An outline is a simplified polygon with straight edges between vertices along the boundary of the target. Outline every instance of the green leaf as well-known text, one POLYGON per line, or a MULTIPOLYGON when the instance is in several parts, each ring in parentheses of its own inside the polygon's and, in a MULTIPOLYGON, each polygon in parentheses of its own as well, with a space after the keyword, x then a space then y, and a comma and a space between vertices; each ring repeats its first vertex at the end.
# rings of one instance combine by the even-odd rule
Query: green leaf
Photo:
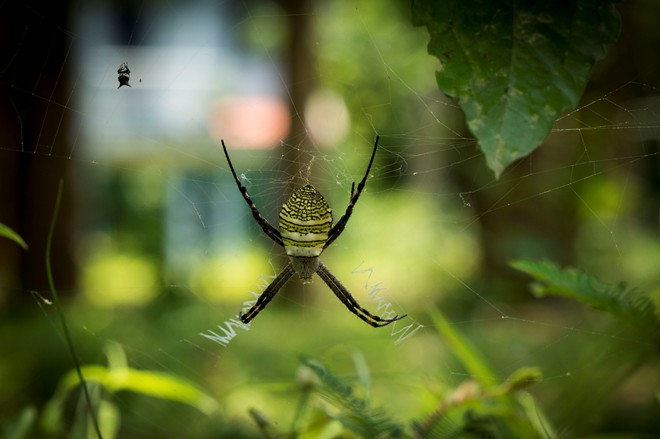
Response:
POLYGON ((530 421, 539 438, 556 439, 558 436, 551 423, 543 411, 538 404, 530 394, 526 392, 518 392, 517 396, 517 400, 526 417, 530 421))
MULTIPOLYGON (((113 367, 109 368, 101 365, 85 365, 80 368, 80 372, 84 377, 86 383, 97 383, 109 392, 129 391, 153 397, 182 403, 193 407, 210 417, 219 410, 219 405, 215 399, 183 378, 170 374, 157 371, 138 370, 128 367, 113 367)), ((42 424, 45 430, 49 432, 57 432, 62 430, 63 426, 64 407, 67 396, 81 384, 76 370, 72 370, 61 379, 55 393, 44 409, 42 424)), ((104 413, 111 421, 114 413, 104 413)))
MULTIPOLYGON (((148 371, 129 368, 117 368, 111 369, 101 366, 90 365, 82 367, 82 371, 86 380, 99 382, 108 391, 115 392, 123 390, 163 399, 180 402, 191 406, 210 416, 219 409, 218 404, 214 399, 192 384, 180 377, 170 374, 157 371, 148 371)), ((78 384, 75 375, 71 372, 64 380, 70 385, 78 384)))
POLYGON ((405 436, 404 429, 387 415, 383 410, 371 407, 369 401, 356 395, 354 389, 340 378, 331 373, 320 362, 307 358, 302 358, 302 364, 314 373, 321 383, 317 391, 327 399, 341 406, 342 410, 334 417, 345 427, 361 437, 378 438, 399 438, 405 436))
POLYGON ((589 73, 596 60, 604 56, 606 43, 612 43, 619 34, 620 18, 611 0, 534 1, 516 0, 446 0, 413 0, 413 24, 426 26, 430 35, 428 52, 439 59, 441 65, 436 74, 438 85, 445 94, 457 99, 466 116, 468 126, 477 139, 489 166, 498 177, 507 165, 537 148, 549 133, 556 118, 561 112, 576 107, 585 88, 589 73))
POLYGON ((37 415, 37 410, 32 406, 26 406, 21 412, 18 418, 15 422, 5 422, 0 429, 0 437, 7 439, 21 439, 31 437, 29 434, 35 422, 37 415))
POLYGON ((525 367, 517 370, 507 378, 505 382, 500 386, 499 391, 505 394, 519 391, 541 380, 542 374, 539 368, 533 367, 525 367))
POLYGON ((3 236, 15 242, 20 245, 23 249, 27 250, 28 246, 21 236, 14 231, 10 228, 1 223, 0 224, 0 236, 3 236))
POLYGON ((486 360, 472 343, 449 323, 442 312, 436 308, 430 309, 430 315, 434 324, 438 331, 449 345, 452 351, 463 365, 469 374, 486 389, 498 386, 499 380, 496 374, 490 367, 486 360))
POLYGON ((549 296, 555 296, 573 299, 599 310, 609 313, 618 319, 646 335, 655 346, 660 346, 660 319, 657 314, 655 304, 643 293, 635 289, 626 289, 625 283, 621 282, 615 285, 610 285, 593 276, 588 275, 574 268, 562 269, 550 261, 533 262, 535 261, 518 260, 510 263, 512 267, 530 275, 539 282, 532 284, 532 293, 538 297, 549 296))

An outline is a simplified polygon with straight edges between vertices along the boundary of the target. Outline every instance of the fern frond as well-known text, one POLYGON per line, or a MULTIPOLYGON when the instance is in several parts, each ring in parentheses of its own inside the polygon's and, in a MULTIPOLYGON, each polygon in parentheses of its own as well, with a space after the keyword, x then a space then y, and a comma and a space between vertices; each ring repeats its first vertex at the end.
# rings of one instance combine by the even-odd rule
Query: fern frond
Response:
POLYGON ((354 393, 353 388, 338 377, 330 372, 320 362, 307 358, 302 358, 302 364, 311 370, 318 378, 322 385, 316 390, 325 398, 340 407, 339 413, 333 416, 337 420, 346 428, 352 431, 361 437, 370 438, 401 438, 405 436, 403 427, 391 419, 382 409, 372 408, 367 400, 361 398, 354 393))
POLYGON ((657 314, 655 305, 644 293, 634 288, 628 289, 623 281, 615 285, 608 284, 595 277, 574 268, 563 269, 551 261, 536 261, 518 260, 510 263, 513 268, 531 275, 537 282, 532 284, 532 292, 536 297, 553 296, 573 299, 599 310, 604 311, 630 326, 642 334, 646 335, 656 347, 660 347, 660 319, 657 314))

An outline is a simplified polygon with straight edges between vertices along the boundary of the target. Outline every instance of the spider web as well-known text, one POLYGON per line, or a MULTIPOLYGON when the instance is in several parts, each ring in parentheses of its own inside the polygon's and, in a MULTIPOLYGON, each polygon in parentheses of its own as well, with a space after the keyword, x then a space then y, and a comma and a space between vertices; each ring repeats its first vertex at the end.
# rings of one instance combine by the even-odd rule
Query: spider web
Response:
MULTIPOLYGON (((558 398, 557 388, 578 386, 606 363, 629 357, 647 347, 643 341, 582 306, 532 299, 525 280, 506 265, 514 258, 546 258, 593 273, 609 283, 623 280, 656 297, 660 292, 660 152, 660 109, 658 72, 644 38, 659 38, 642 27, 597 66, 581 106, 560 118, 544 146, 494 179, 465 126, 459 108, 438 90, 434 80, 435 61, 425 53, 426 31, 410 27, 406 6, 328 2, 295 12, 267 2, 199 2, 192 5, 140 3, 132 8, 73 2, 64 8, 29 2, 2 3, 3 25, 12 26, 0 60, 2 116, 2 178, 6 180, 0 222, 24 234, 30 248, 25 256, 3 239, 2 296, 6 310, 21 309, 26 319, 8 348, 29 353, 27 346, 49 345, 31 373, 51 372, 32 389, 42 405, 54 392, 56 383, 71 367, 48 297, 43 255, 58 179, 65 179, 64 217, 59 219, 53 254, 55 283, 67 299, 66 308, 82 364, 107 364, 108 351, 119 347, 132 368, 166 373, 186 380, 216 398, 224 419, 243 418, 254 407, 288 423, 287 409, 276 408, 282 400, 282 382, 293 382, 300 354, 313 356, 343 375, 371 382, 374 399, 405 421, 433 409, 440 393, 471 378, 441 339, 427 310, 440 307, 455 330, 464 333, 504 379, 522 366, 541 366, 544 377, 535 389, 542 402, 558 398), (362 178, 377 133, 381 144, 365 190, 343 235, 323 254, 323 261, 367 310, 409 315, 395 324, 375 331, 349 313, 319 279, 302 287, 294 278, 248 328, 236 319, 283 267, 283 251, 262 234, 235 186, 219 144, 224 138, 237 173, 264 217, 277 227, 277 212, 294 187, 310 182, 326 196, 337 221, 346 208, 352 183, 362 178), (285 59, 287 31, 298 19, 315 29, 307 41, 311 65, 291 83, 285 59), (118 88, 117 70, 125 61, 131 70, 130 87, 118 88), (625 44, 636 45, 635 62, 619 68, 625 44), (575 355, 586 344, 602 347, 601 357, 575 355), (41 335, 25 332, 28 321, 41 335), (307 89, 305 102, 296 99, 307 89)), ((208 426, 210 417, 185 404, 188 416, 168 418, 181 405, 127 392, 113 394, 125 437, 166 436, 172 426, 186 432, 191 419, 208 426)), ((636 407, 653 397, 653 386, 629 385, 615 393, 636 407)), ((16 413, 21 407, 11 395, 1 412, 16 413)), ((642 372, 632 380, 651 379, 642 372)))

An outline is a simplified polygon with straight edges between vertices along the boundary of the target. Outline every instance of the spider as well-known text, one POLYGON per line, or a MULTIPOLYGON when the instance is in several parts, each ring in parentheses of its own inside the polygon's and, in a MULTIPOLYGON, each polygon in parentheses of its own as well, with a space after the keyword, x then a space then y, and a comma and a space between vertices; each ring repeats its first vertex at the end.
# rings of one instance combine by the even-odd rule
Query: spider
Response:
POLYGON ((319 259, 321 254, 343 231, 363 190, 378 147, 379 136, 376 136, 372 154, 365 173, 356 190, 353 182, 348 206, 345 213, 334 226, 331 209, 322 195, 312 185, 307 184, 295 191, 282 207, 279 216, 279 230, 272 226, 260 213, 250 197, 246 188, 241 184, 233 167, 223 139, 221 143, 229 166, 239 190, 250 209, 254 218, 265 234, 286 251, 289 261, 284 268, 268 286, 255 303, 246 313, 239 313, 239 319, 247 325, 273 298, 294 274, 298 274, 303 283, 309 283, 313 274, 317 273, 343 304, 353 313, 372 327, 381 327, 401 319, 407 315, 386 319, 373 314, 361 306, 341 283, 319 259))
POLYGON ((128 65, 126 62, 122 63, 117 71, 118 75, 119 88, 124 85, 131 87, 129 83, 130 77, 130 68, 129 70, 128 65))

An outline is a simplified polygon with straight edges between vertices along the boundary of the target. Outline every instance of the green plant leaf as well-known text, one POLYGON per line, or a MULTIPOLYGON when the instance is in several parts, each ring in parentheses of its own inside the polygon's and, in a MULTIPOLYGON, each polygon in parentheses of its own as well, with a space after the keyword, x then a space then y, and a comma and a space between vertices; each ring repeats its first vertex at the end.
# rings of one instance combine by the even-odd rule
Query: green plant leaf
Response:
POLYGON ((491 388, 499 384, 499 380, 496 374, 490 367, 488 363, 470 341, 453 327, 447 320, 442 312, 439 309, 435 308, 430 311, 430 315, 437 330, 444 338, 449 345, 452 351, 460 361, 471 376, 482 386, 487 389, 491 388))
POLYGON ((320 362, 303 357, 302 364, 314 373, 321 383, 317 390, 322 396, 340 406, 342 410, 334 417, 345 427, 361 437, 378 438, 399 438, 405 436, 404 428, 390 418, 383 410, 371 407, 367 400, 356 395, 352 387, 330 372, 320 362))
POLYGON ((15 422, 4 422, 0 421, 0 437, 8 439, 21 439, 29 437, 30 431, 35 423, 35 420, 37 416, 37 410, 32 406, 26 406, 21 412, 18 418, 15 422))
POLYGON ((426 26, 430 35, 428 52, 440 60, 440 68, 436 73, 437 84, 444 93, 457 99, 466 116, 468 126, 477 139, 489 166, 498 177, 507 165, 535 150, 549 133, 556 118, 562 111, 577 106, 594 62, 604 56, 606 43, 612 43, 619 35, 620 18, 611 0, 574 0, 570 2, 509 0, 450 0, 444 1, 414 0, 412 14, 413 24, 426 26))
POLYGON ((28 246, 21 236, 14 231, 12 229, 1 223, 0 224, 0 236, 3 236, 19 244, 22 248, 27 250, 28 246))
POLYGON ((429 312, 434 326, 471 377, 445 396, 438 409, 424 419, 414 422, 413 426, 419 437, 436 437, 440 438, 471 437, 471 433, 477 432, 474 437, 537 437, 556 437, 549 434, 551 427, 544 428, 542 423, 548 421, 539 414, 533 414, 533 418, 523 408, 519 399, 523 389, 543 378, 540 369, 535 367, 526 367, 518 369, 502 383, 480 351, 450 323, 439 309, 435 308, 429 312))
POLYGON ((500 387, 498 390, 504 394, 516 392, 521 390, 541 380, 542 374, 539 368, 533 367, 525 367, 517 370, 507 378, 505 382, 500 387))
POLYGON ((657 314, 655 304, 643 293, 635 289, 626 289, 625 283, 621 282, 615 285, 610 285, 593 276, 588 275, 579 270, 572 268, 562 269, 551 261, 537 261, 517 260, 510 263, 513 268, 528 274, 539 282, 532 284, 532 292, 536 297, 554 296, 572 299, 588 305, 594 308, 608 313, 647 336, 656 347, 660 345, 660 319, 657 314))
POLYGON ((529 393, 525 392, 518 392, 517 396, 517 400, 526 417, 533 426, 534 429, 540 438, 552 439, 556 439, 558 436, 551 423, 539 405, 529 393))
MULTIPOLYGON (((112 369, 101 366, 88 365, 81 368, 87 381, 97 381, 107 390, 113 392, 124 390, 158 398, 185 403, 208 415, 212 415, 219 407, 215 400, 192 384, 182 378, 171 374, 155 371, 138 370, 129 367, 112 369)), ((72 373, 64 380, 70 385, 77 384, 76 377, 72 373)))
MULTIPOLYGON (((79 372, 84 376, 86 383, 97 383, 104 389, 112 393, 120 391, 129 391, 152 397, 183 403, 193 407, 210 417, 219 410, 219 405, 216 400, 188 381, 178 376, 157 371, 139 370, 128 367, 107 367, 100 365, 86 365, 81 367, 79 372)), ((49 432, 58 432, 62 430, 63 426, 64 405, 68 396, 80 383, 78 372, 73 369, 61 379, 55 393, 44 409, 42 417, 42 427, 49 432)), ((107 412, 105 414, 112 420, 114 413, 107 412)))

